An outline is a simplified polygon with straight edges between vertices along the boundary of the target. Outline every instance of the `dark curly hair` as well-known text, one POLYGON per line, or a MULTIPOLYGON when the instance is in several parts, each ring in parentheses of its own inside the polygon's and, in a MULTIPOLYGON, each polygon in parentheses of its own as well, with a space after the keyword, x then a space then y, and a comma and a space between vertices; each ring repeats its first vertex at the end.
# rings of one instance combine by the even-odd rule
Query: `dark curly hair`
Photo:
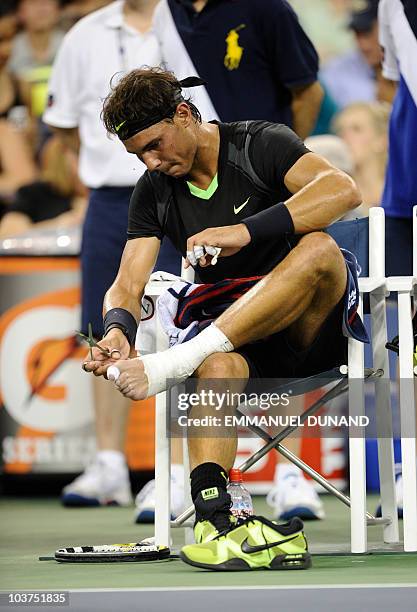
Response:
POLYGON ((17 11, 17 1, 15 0, 1 0, 0 5, 0 18, 15 14, 17 11))
POLYGON ((123 77, 117 85, 111 87, 111 91, 104 101, 101 116, 103 122, 109 134, 116 134, 120 137, 119 128, 125 123, 135 121, 145 121, 150 117, 158 117, 172 119, 175 114, 176 108, 179 103, 184 101, 189 105, 192 115, 197 122, 201 122, 200 112, 190 100, 183 97, 181 84, 173 73, 158 67, 148 67, 134 70, 123 77))

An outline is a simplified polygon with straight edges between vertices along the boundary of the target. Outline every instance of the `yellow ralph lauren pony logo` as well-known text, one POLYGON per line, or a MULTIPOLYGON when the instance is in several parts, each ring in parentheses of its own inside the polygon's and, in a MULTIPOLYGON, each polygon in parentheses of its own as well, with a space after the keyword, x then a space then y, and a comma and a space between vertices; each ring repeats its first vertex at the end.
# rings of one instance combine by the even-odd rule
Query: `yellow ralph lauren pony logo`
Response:
POLYGON ((240 63, 244 48, 240 46, 238 41, 239 37, 238 31, 244 28, 246 24, 241 24, 234 29, 230 30, 226 38, 227 47, 226 54, 224 59, 224 63, 225 67, 229 70, 233 70, 238 68, 240 63))

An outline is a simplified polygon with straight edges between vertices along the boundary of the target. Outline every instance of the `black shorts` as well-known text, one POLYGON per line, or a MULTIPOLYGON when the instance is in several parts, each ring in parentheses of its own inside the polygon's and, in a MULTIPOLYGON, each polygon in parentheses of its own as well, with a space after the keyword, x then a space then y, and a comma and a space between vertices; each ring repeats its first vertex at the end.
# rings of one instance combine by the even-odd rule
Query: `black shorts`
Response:
POLYGON ((344 308, 344 298, 342 298, 327 318, 311 346, 303 350, 298 350, 291 346, 288 336, 288 330, 284 330, 261 340, 251 343, 239 348, 236 352, 242 355, 248 363, 251 379, 267 378, 276 379, 302 378, 325 372, 343 364, 347 364, 347 351, 348 341, 342 332, 342 323, 344 308))

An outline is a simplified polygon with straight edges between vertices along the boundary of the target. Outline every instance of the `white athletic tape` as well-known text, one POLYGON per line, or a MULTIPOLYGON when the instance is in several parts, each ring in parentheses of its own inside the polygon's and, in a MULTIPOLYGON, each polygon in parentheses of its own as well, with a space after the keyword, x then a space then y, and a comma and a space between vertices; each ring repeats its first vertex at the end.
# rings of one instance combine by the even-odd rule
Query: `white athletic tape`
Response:
POLYGON ((165 390, 169 386, 181 382, 188 378, 209 355, 218 352, 229 352, 234 350, 233 345, 220 329, 212 324, 191 340, 161 352, 143 356, 141 359, 148 382, 148 389, 147 398, 165 390))
POLYGON ((212 255, 213 259, 211 261, 211 265, 216 265, 217 261, 218 258, 222 249, 219 247, 207 246, 205 247, 207 254, 212 255))
POLYGON ((195 258, 198 260, 205 255, 205 250, 203 246, 197 246, 197 245, 193 247, 195 258))
POLYGON ((115 382, 117 381, 120 375, 120 371, 116 366, 112 365, 107 370, 107 377, 109 380, 113 380, 115 382))
POLYGON ((216 247, 209 245, 203 246, 194 246, 193 250, 187 251, 187 258, 191 265, 196 266, 200 258, 207 254, 213 257, 212 262, 211 260, 211 265, 216 265, 218 257, 221 251, 221 247, 216 247))
POLYGON ((192 251, 187 251, 187 258, 190 263, 192 266, 196 266, 197 265, 197 261, 194 254, 194 251, 190 250, 192 251))

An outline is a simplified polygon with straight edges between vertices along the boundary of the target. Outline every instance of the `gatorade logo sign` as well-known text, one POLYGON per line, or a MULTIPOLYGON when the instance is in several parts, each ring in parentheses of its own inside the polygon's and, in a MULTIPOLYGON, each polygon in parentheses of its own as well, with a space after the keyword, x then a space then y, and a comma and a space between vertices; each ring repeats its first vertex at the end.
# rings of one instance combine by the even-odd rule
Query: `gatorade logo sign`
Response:
POLYGON ((81 362, 86 353, 86 347, 77 345, 75 333, 79 326, 79 288, 70 288, 43 294, 24 301, 7 311, 0 319, 0 388, 1 400, 7 411, 18 424, 37 430, 58 433, 84 426, 92 422, 92 391, 91 378, 81 370, 81 362))

